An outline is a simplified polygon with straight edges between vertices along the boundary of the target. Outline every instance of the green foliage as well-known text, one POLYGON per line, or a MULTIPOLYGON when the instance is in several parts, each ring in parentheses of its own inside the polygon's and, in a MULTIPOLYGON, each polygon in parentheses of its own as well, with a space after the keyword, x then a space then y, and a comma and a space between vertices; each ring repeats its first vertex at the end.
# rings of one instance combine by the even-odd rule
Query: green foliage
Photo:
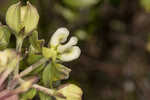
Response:
MULTIPOLYGON (((27 59, 26 64, 30 65, 35 63, 39 61, 42 57, 41 55, 31 54, 29 54, 27 59)), ((45 64, 43 64, 41 65, 30 73, 30 75, 35 75, 42 76, 38 73, 43 73, 41 72, 45 66, 45 64)), ((26 69, 26 66, 25 67, 26 69)))
POLYGON ((30 51, 29 52, 33 54, 34 53, 41 53, 42 52, 42 48, 44 44, 44 40, 42 39, 43 40, 38 40, 38 32, 36 31, 35 30, 32 34, 32 36, 30 36, 29 40, 31 44, 30 47, 30 51))
POLYGON ((37 92, 36 89, 32 89, 34 88, 31 89, 26 92, 22 94, 21 93, 20 100, 29 100, 33 99, 37 92))
POLYGON ((8 46, 10 37, 11 35, 10 31, 7 26, 2 25, 1 27, 0 25, 0 50, 4 49, 8 46))
POLYGON ((41 55, 29 54, 27 59, 27 63, 30 65, 36 62, 41 58, 43 57, 41 55))
POLYGON ((53 99, 49 96, 41 92, 39 92, 39 94, 40 100, 51 100, 53 99))
POLYGON ((57 55, 57 53, 54 49, 43 47, 42 49, 42 53, 44 57, 49 58, 53 58, 53 60, 55 60, 57 55))
POLYGON ((70 69, 60 64, 58 64, 51 62, 53 63, 49 63, 46 67, 43 72, 42 78, 44 85, 52 88, 53 87, 52 84, 53 86, 53 82, 55 82, 59 80, 68 79, 70 71, 72 71, 70 69))

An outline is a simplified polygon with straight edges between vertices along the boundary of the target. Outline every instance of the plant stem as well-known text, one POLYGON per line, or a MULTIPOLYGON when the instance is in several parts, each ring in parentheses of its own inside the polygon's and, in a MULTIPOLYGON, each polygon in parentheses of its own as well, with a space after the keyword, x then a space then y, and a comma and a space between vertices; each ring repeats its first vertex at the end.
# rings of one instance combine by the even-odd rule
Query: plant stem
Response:
MULTIPOLYGON (((34 88, 49 95, 49 96, 53 96, 53 95, 55 91, 56 90, 52 89, 46 88, 37 84, 33 84, 32 87, 33 88, 34 88)), ((18 79, 20 84, 24 83, 25 81, 25 80, 18 78, 20 79, 18 79)), ((33 83, 38 80, 36 79, 38 78, 34 78, 31 80, 29 80, 33 82, 31 83, 33 83)), ((19 87, 18 90, 20 89, 19 87)))
POLYGON ((34 64, 30 66, 19 74, 17 74, 11 82, 10 85, 12 85, 7 87, 10 89, 11 89, 15 88, 18 83, 17 79, 18 80, 21 79, 23 77, 28 74, 32 71, 38 67, 42 64, 43 64, 47 61, 49 60, 47 59, 43 58, 41 59, 37 62, 34 64))
POLYGON ((38 67, 42 64, 43 64, 49 60, 45 58, 41 58, 39 61, 34 64, 30 66, 19 74, 20 75, 18 75, 14 78, 18 78, 23 77, 28 74, 32 71, 38 67))
POLYGON ((31 86, 36 89, 49 95, 49 96, 53 96, 53 95, 55 91, 55 90, 47 88, 44 87, 37 84, 35 84, 31 86))
POLYGON ((21 51, 22 46, 23 42, 24 39, 21 37, 17 37, 16 40, 17 38, 16 43, 16 51, 20 53, 21 51))
MULTIPOLYGON (((21 53, 22 46, 24 38, 23 38, 20 36, 16 36, 16 49, 17 53, 21 53)), ((18 75, 19 73, 19 65, 20 61, 18 60, 16 67, 16 69, 14 71, 14 77, 18 75)), ((13 80, 11 79, 13 79, 12 76, 9 76, 10 79, 8 83, 8 87, 7 88, 9 89, 11 85, 13 80)))
MULTIPOLYGON (((16 51, 19 53, 21 53, 22 46, 24 38, 23 40, 23 38, 18 36, 16 39, 17 39, 16 42, 16 51)), ((14 74, 15 76, 18 75, 19 71, 19 61, 18 61, 16 69, 15 68, 14 74)))
POLYGON ((1 86, 8 76, 12 71, 11 69, 4 71, 0 77, 0 88, 1 86))

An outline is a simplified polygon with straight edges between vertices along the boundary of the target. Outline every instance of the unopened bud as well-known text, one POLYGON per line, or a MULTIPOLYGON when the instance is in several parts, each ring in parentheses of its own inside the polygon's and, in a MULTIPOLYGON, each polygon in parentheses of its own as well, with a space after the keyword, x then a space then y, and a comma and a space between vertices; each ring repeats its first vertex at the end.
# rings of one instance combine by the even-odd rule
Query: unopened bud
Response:
POLYGON ((82 100, 82 97, 83 93, 81 89, 82 88, 80 88, 77 86, 73 84, 67 84, 69 85, 65 85, 56 92, 56 100, 82 100))
POLYGON ((19 3, 13 5, 9 7, 9 8, 6 15, 6 22, 9 27, 15 32, 15 35, 18 35, 20 31, 22 31, 24 29, 25 36, 26 36, 35 29, 36 29, 36 28, 38 24, 39 19, 39 15, 36 8, 32 5, 31 5, 30 1, 29 3, 28 1, 26 5, 22 5, 20 1, 19 3))

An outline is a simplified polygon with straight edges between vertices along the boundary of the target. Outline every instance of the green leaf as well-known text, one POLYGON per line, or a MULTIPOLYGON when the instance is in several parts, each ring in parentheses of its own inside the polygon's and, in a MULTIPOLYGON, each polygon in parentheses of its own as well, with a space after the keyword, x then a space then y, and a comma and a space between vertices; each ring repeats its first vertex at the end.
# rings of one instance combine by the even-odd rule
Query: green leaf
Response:
POLYGON ((4 26, 0 26, 0 50, 3 49, 7 48, 7 46, 8 46, 11 34, 9 28, 8 27, 3 25, 4 26))
POLYGON ((26 92, 22 94, 21 95, 21 100, 28 100, 31 99, 29 100, 33 99, 37 92, 36 89, 32 89, 34 88, 31 89, 26 92))
POLYGON ((41 55, 29 54, 28 58, 27 59, 27 63, 30 65, 36 62, 43 57, 41 55))
POLYGON ((72 71, 70 69, 60 64, 56 64, 52 62, 53 63, 49 63, 46 67, 43 72, 42 79, 43 82, 45 86, 48 86, 50 84, 51 89, 53 86, 52 87, 53 82, 55 82, 59 80, 68 79, 69 77, 69 73, 72 71))
POLYGON ((40 100, 52 100, 52 97, 49 96, 41 92, 39 92, 39 94, 40 100))
POLYGON ((23 70, 29 66, 35 63, 41 59, 43 57, 41 55, 31 54, 29 54, 25 59, 20 61, 20 69, 23 70))
POLYGON ((41 53, 42 49, 43 46, 45 41, 42 39, 43 40, 38 40, 38 32, 36 31, 34 31, 30 37, 29 40, 31 44, 30 47, 30 53, 41 53))
MULTIPOLYGON (((26 62, 27 62, 28 66, 33 64, 39 61, 42 57, 41 55, 29 54, 26 62)), ((46 64, 43 64, 41 65, 30 73, 30 75, 42 75, 37 73, 43 73, 40 71, 42 71, 45 65, 46 64)), ((26 66, 27 68, 27 65, 26 66)))
POLYGON ((41 65, 30 73, 30 75, 36 75, 40 76, 42 72, 43 68, 44 70, 45 64, 44 64, 42 65, 41 65))
POLYGON ((51 75, 51 66, 53 65, 49 64, 48 64, 44 70, 42 76, 42 80, 44 85, 47 86, 48 86, 49 83, 52 78, 51 75))

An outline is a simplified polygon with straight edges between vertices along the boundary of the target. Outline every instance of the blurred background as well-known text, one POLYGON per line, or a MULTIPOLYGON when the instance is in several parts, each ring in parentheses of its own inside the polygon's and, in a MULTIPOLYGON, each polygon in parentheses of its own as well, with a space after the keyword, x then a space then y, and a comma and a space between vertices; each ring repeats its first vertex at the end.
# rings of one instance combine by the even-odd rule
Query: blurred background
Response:
MULTIPOLYGON (((65 65, 69 66, 72 70, 72 73, 68 82, 76 83, 83 89, 84 93, 83 100, 150 100, 150 0, 30 0, 34 6, 35 5, 39 12, 40 16, 40 21, 38 26, 38 30, 41 38, 46 39, 46 43, 48 42, 51 36, 57 28, 62 27, 67 27, 71 31, 71 35, 76 35, 79 39, 79 45, 82 49, 82 53, 81 57, 77 60, 65 65)), ((0 0, 0 21, 5 25, 5 15, 8 8, 12 4, 17 2, 17 0, 0 0)))

